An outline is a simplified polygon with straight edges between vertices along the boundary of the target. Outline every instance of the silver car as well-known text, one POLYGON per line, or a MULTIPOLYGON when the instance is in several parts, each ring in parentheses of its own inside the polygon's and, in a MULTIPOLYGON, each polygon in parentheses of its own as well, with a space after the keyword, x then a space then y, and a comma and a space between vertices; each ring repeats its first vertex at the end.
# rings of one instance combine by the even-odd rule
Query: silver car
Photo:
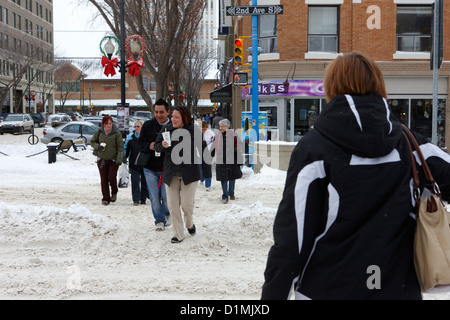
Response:
POLYGON ((30 114, 8 114, 1 123, 0 128, 0 134, 7 133, 17 133, 22 134, 26 131, 31 132, 34 127, 34 122, 30 114))
POLYGON ((86 145, 89 144, 91 139, 94 134, 99 128, 98 126, 92 123, 84 121, 74 121, 61 125, 55 128, 45 127, 43 133, 43 138, 40 140, 45 144, 52 142, 61 142, 64 140, 72 140, 80 138, 84 140, 86 145))

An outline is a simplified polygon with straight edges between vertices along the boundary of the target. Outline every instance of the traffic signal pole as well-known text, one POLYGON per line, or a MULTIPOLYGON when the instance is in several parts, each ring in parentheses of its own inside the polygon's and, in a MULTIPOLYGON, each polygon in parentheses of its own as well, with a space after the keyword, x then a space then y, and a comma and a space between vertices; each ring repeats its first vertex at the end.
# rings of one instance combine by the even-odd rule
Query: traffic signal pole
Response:
MULTIPOLYGON (((258 53, 258 15, 252 15, 252 129, 254 129, 256 133, 256 141, 259 141, 259 103, 258 80, 258 53)), ((257 5, 257 0, 252 0, 252 5, 255 6, 257 5)))
POLYGON ((443 32, 440 27, 441 21, 441 12, 443 4, 443 1, 435 1, 433 8, 434 10, 433 15, 434 15, 432 43, 432 50, 431 54, 433 75, 433 93, 432 116, 432 138, 431 143, 438 145, 438 82, 439 78, 440 58, 440 52, 441 48, 440 46, 441 32, 443 32))

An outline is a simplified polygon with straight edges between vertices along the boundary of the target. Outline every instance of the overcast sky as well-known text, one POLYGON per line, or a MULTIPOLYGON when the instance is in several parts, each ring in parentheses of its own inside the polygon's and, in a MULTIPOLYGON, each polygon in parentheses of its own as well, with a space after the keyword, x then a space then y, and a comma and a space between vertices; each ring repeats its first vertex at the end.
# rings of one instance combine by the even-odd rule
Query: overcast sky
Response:
POLYGON ((101 53, 99 47, 100 42, 105 35, 105 31, 109 29, 100 21, 93 24, 92 22, 94 10, 92 6, 84 6, 80 7, 76 5, 77 0, 54 0, 54 34, 55 56, 74 57, 101 57, 101 53))

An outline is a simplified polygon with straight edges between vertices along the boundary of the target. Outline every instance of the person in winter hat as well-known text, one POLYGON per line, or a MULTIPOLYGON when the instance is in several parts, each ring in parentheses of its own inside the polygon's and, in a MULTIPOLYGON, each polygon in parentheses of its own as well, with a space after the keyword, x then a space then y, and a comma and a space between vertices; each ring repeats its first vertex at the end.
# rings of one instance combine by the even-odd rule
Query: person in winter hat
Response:
POLYGON ((97 164, 101 179, 102 203, 104 205, 108 205, 112 202, 116 201, 118 192, 117 175, 118 168, 122 164, 123 158, 124 145, 122 135, 114 123, 111 116, 104 116, 102 119, 102 124, 100 129, 95 132, 90 142, 91 146, 97 151, 97 164))
POLYGON ((143 167, 135 164, 136 158, 140 151, 140 145, 138 141, 140 134, 144 121, 138 119, 134 124, 134 131, 129 134, 126 139, 124 146, 124 163, 128 162, 131 179, 131 189, 132 195, 133 205, 137 206, 140 204, 145 204, 148 197, 147 185, 144 172, 143 167))
MULTIPOLYGON (((327 67, 324 83, 327 104, 308 133, 299 141, 291 156, 283 196, 278 208, 273 228, 274 244, 270 249, 264 274, 265 280, 262 290, 262 299, 289 299, 293 290, 297 299, 422 299, 413 261, 413 241, 416 223, 413 205, 411 166, 407 142, 402 132, 401 124, 389 110, 386 91, 382 73, 374 61, 361 53, 353 52, 338 57, 327 67)), ((443 199, 450 200, 450 155, 415 133, 417 140, 435 179, 441 188, 443 199)))

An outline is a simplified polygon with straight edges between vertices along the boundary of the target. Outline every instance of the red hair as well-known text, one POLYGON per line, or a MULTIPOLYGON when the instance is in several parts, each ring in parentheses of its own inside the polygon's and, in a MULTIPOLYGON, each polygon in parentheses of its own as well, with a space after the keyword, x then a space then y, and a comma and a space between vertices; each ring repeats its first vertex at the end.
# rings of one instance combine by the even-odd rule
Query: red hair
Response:
POLYGON ((109 115, 105 115, 106 116, 103 116, 101 125, 102 125, 103 128, 110 120, 113 124, 113 120, 111 116, 109 115))

